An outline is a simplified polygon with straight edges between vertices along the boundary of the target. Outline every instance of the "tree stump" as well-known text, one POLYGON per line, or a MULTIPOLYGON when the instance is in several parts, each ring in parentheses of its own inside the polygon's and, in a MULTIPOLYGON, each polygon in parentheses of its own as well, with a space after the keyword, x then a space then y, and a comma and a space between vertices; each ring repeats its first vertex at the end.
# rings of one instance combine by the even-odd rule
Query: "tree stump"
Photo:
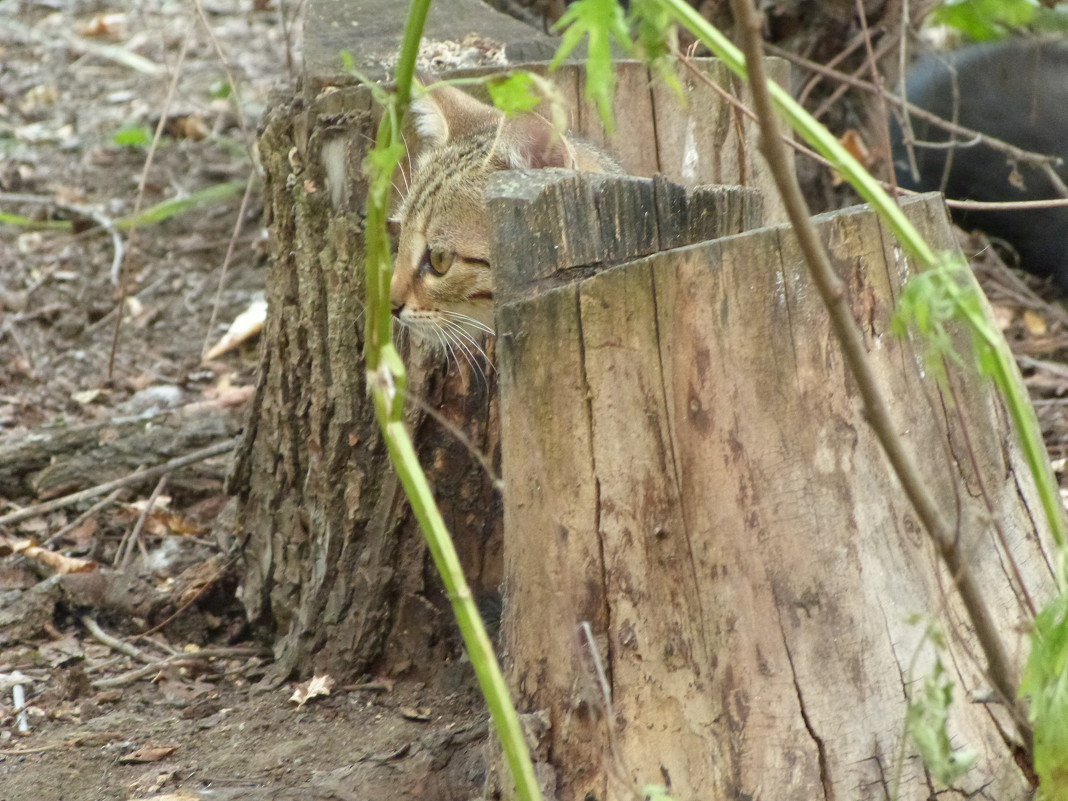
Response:
MULTIPOLYGON (((269 111, 258 143, 266 175, 273 261, 267 279, 268 317, 262 337, 262 365, 256 393, 229 487, 236 498, 245 572, 241 596, 251 621, 273 639, 276 659, 268 682, 322 670, 341 678, 371 671, 450 681, 441 671, 455 652, 450 611, 381 443, 366 388, 362 356, 363 212, 367 188, 362 166, 378 122, 369 91, 341 72, 340 49, 350 49, 364 74, 384 74, 389 54, 395 52, 403 19, 395 3, 385 0, 310 0, 307 14, 303 92, 269 111)), ((753 146, 754 127, 702 83, 689 91, 691 103, 681 111, 674 96, 650 85, 644 66, 628 64, 619 67, 620 132, 610 142, 623 156, 642 155, 645 174, 661 171, 683 182, 760 184, 768 180, 753 146)), ((414 407, 410 415, 417 447, 476 594, 493 599, 502 575, 500 502, 492 482, 463 442, 414 407)), ((495 379, 447 369, 440 354, 409 353, 410 392, 462 430, 473 447, 494 458, 498 448, 495 379)), ((471 0, 452 0, 432 14, 427 39, 442 40, 462 31, 494 37, 520 53, 538 52, 548 38, 471 0)), ((605 141, 600 125, 577 100, 582 70, 572 64, 553 76, 575 100, 573 128, 595 140, 605 141)), ((777 60, 772 68, 785 77, 785 65, 777 60)))
MULTIPOLYGON (((949 634, 945 662, 958 691, 949 724, 955 746, 977 749, 979 764, 949 789, 949 797, 1030 798, 1031 786, 1014 760, 1016 727, 1004 708, 990 698, 980 650, 948 576, 862 416, 860 398, 788 225, 624 262, 590 276, 565 252, 549 277, 519 256, 552 249, 554 242, 521 241, 509 220, 537 213, 558 244, 578 238, 573 210, 544 200, 552 187, 520 197, 508 184, 498 184, 490 201, 502 248, 514 255, 499 283, 498 325, 505 516, 505 648, 520 708, 544 726, 538 750, 548 798, 623 799, 645 785, 667 785, 673 799, 886 799, 901 768, 901 799, 925 799, 940 790, 902 734, 908 698, 919 690, 935 658, 912 614, 938 621, 949 634), (600 685, 593 652, 603 662, 607 696, 600 685)), ((928 483, 949 514, 956 513, 965 560, 987 589, 986 600, 1018 670, 1026 653, 1029 604, 1041 604, 1052 590, 1052 551, 1034 488, 1000 401, 987 380, 957 371, 943 390, 933 381, 911 343, 891 336, 888 323, 909 268, 898 246, 866 208, 819 217, 819 227, 848 290, 901 433, 921 457, 928 483), (1001 542, 990 521, 1002 522, 1001 542)), ((957 248, 940 198, 926 195, 906 211, 936 249, 957 248)), ((650 229, 638 216, 619 228, 650 229)), ((956 345, 968 363, 970 348, 962 335, 956 345)))

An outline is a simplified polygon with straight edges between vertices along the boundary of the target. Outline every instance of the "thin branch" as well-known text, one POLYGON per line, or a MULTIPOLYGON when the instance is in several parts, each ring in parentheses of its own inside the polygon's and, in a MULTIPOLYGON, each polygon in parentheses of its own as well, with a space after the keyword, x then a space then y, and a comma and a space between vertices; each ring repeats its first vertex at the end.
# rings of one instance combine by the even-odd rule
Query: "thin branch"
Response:
POLYGON ((143 557, 147 560, 148 556, 147 551, 141 539, 141 533, 148 518, 167 482, 168 475, 165 473, 160 479, 142 510, 134 527, 123 540, 116 551, 114 564, 120 566, 124 571, 128 568, 135 544, 141 549, 143 557))
POLYGON ((250 173, 223 261, 218 280, 216 291, 201 353, 206 354, 210 346, 210 341, 214 332, 214 328, 229 267, 233 259, 234 251, 240 235, 247 207, 255 180, 255 170, 253 169, 250 173))
POLYGON ((116 501, 122 495, 123 489, 119 488, 112 492, 105 498, 92 506, 72 521, 58 530, 43 543, 43 547, 50 548, 67 534, 74 530, 90 517, 96 514, 116 501))
POLYGON ((7 514, 0 517, 0 526, 9 525, 79 503, 111 492, 116 489, 128 486, 152 479, 182 467, 231 451, 236 447, 237 439, 236 438, 212 445, 154 467, 137 471, 122 478, 7 514))
MULTIPOLYGON (((968 142, 980 143, 1002 152, 1011 160, 1032 165, 1042 169, 1061 195, 1068 198, 1068 188, 1053 168, 1053 164, 1059 161, 1059 157, 1025 150, 1000 139, 947 120, 890 92, 885 92, 881 94, 889 104, 900 110, 906 111, 910 116, 922 119, 949 133, 962 137, 968 142)), ((767 44, 768 52, 786 59, 804 68, 839 81, 846 86, 870 93, 879 94, 879 89, 874 83, 827 67, 772 45, 767 44)), ((959 141, 953 144, 963 146, 959 141)), ((944 146, 951 143, 937 143, 944 146)), ((1062 203, 1054 201, 1058 206, 1062 203)))
POLYGON ((93 637, 114 651, 121 653, 138 661, 151 665, 159 661, 154 657, 145 653, 131 644, 107 634, 89 614, 81 614, 80 620, 93 637))
MULTIPOLYGON (((192 35, 192 27, 186 31, 178 57, 153 139, 149 147, 139 181, 133 212, 130 218, 135 220, 141 209, 150 168, 168 120, 181 71, 192 35)), ((108 362, 107 377, 109 381, 113 378, 116 356, 123 319, 123 309, 127 296, 126 282, 121 281, 121 266, 116 270, 113 264, 112 283, 119 286, 119 296, 116 306, 117 312, 108 362)), ((130 227, 129 237, 132 242, 136 229, 136 224, 130 227)))

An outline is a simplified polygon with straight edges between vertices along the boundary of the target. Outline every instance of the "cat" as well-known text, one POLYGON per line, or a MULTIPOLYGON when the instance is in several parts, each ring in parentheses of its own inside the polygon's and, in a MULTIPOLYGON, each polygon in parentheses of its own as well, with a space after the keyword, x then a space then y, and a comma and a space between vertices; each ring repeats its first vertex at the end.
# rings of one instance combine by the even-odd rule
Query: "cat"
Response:
POLYGON ((407 192, 392 220, 398 232, 398 249, 391 285, 392 314, 402 325, 420 336, 436 339, 447 349, 453 343, 466 352, 480 334, 494 332, 494 279, 488 213, 483 194, 490 177, 497 171, 555 167, 590 172, 623 173, 613 158, 591 144, 570 135, 560 135, 544 117, 532 112, 510 117, 454 87, 439 84, 412 102, 411 112, 416 132, 424 146, 412 173, 407 192))
MULTIPOLYGON (((1068 159, 1068 40, 1017 40, 966 47, 954 53, 923 58, 907 76, 908 100, 948 120, 956 119, 961 125, 997 137, 1023 149, 1068 159)), ((934 147, 914 146, 918 174, 912 175, 902 129, 894 122, 891 131, 898 184, 921 191, 942 190, 949 198, 986 201, 1036 200, 1059 197, 1048 177, 1032 165, 1012 163, 1004 153, 959 135, 951 157, 945 143, 951 135, 915 117, 912 123, 917 140, 940 143, 934 147)), ((954 221, 966 229, 979 229, 1013 248, 1023 269, 1040 276, 1051 275, 1063 293, 1068 293, 1068 207, 1021 211, 952 209, 954 221)), ((1056 168, 1062 179, 1068 182, 1068 164, 1056 168)))

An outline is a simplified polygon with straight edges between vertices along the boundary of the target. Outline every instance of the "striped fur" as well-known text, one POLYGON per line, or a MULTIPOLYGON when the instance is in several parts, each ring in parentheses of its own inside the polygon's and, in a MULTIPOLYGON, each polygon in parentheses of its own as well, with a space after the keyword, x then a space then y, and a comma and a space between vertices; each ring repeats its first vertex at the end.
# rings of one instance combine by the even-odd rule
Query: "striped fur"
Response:
POLYGON ((407 194, 393 218, 399 225, 398 253, 391 287, 392 311, 401 324, 418 334, 440 342, 445 349, 472 356, 483 333, 493 333, 493 268, 490 250, 490 233, 483 194, 490 175, 499 170, 556 167, 602 172, 620 172, 611 158, 586 143, 556 134, 546 120, 532 113, 507 119, 503 113, 452 87, 440 87, 425 94, 412 105, 416 132, 426 140, 410 180, 407 194))

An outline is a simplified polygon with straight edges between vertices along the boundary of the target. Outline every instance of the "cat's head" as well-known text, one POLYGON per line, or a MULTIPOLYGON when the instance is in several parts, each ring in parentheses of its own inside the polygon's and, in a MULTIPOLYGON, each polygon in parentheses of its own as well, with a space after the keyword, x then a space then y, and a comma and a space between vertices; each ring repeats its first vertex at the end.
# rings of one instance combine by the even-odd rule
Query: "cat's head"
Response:
POLYGON ((477 331, 493 331, 494 266, 490 246, 490 227, 483 192, 492 173, 502 170, 576 166, 573 143, 555 131, 547 119, 532 113, 510 117, 454 87, 440 86, 423 94, 411 104, 415 131, 422 140, 422 150, 410 180, 408 191, 392 220, 399 226, 398 252, 391 287, 392 312, 403 325, 443 343, 467 340, 477 331))

